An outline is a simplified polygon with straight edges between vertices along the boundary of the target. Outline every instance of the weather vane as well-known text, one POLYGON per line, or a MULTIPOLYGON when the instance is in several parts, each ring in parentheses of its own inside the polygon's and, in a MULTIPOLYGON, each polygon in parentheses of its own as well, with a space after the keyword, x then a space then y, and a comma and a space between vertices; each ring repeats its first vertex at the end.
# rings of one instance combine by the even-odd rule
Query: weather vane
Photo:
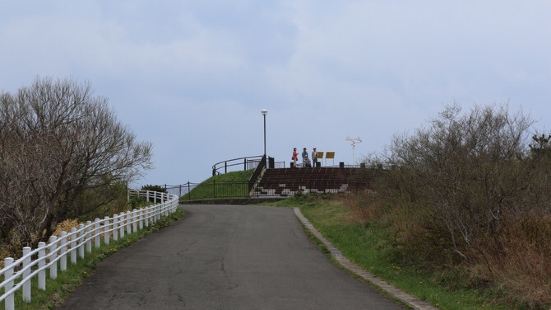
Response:
POLYGON ((353 161, 354 165, 356 163, 355 158, 355 149, 356 145, 362 142, 362 139, 359 137, 353 137, 347 136, 345 139, 345 141, 349 142, 351 144, 353 153, 353 161))

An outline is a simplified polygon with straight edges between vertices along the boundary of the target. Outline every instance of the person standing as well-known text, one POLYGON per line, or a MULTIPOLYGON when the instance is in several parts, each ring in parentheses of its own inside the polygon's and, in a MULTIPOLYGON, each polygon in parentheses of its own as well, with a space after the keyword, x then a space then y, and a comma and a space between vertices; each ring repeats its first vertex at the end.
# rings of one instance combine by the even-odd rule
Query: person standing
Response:
POLYGON ((298 160, 298 152, 296 147, 294 147, 293 150, 292 157, 293 167, 296 167, 296 164, 298 160))
POLYGON ((312 161, 313 167, 317 167, 317 163, 318 161, 316 148, 314 146, 312 153, 312 161))
POLYGON ((309 167, 310 165, 310 161, 308 157, 307 147, 306 149, 304 146, 302 154, 303 162, 303 167, 309 167))

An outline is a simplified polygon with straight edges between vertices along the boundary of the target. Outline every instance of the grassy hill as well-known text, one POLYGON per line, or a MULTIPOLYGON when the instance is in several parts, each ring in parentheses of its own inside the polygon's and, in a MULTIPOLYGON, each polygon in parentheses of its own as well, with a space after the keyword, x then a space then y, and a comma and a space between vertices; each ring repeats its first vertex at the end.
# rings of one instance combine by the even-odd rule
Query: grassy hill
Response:
POLYGON ((181 197, 179 201, 184 202, 190 200, 221 198, 248 197, 249 192, 248 187, 248 182, 254 171, 253 170, 231 172, 224 174, 215 176, 207 179, 194 187, 191 192, 181 197))

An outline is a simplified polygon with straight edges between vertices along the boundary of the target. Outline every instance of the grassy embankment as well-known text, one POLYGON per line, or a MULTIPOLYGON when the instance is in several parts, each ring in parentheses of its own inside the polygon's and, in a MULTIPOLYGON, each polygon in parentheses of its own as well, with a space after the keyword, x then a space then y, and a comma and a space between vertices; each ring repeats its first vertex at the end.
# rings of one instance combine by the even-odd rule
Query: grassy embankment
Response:
POLYGON ((423 300, 427 301, 441 309, 505 309, 509 307, 504 304, 496 301, 500 294, 493 289, 474 289, 461 284, 465 281, 462 276, 452 271, 430 272, 424 271, 419 266, 409 265, 400 265, 394 258, 395 249, 385 227, 374 225, 365 226, 354 221, 353 214, 341 201, 334 199, 325 199, 307 196, 292 198, 270 204, 275 206, 299 207, 303 213, 325 237, 331 241, 341 252, 354 262, 397 287, 423 300))
MULTIPOLYGON (((58 276, 56 280, 51 280, 47 274, 46 290, 42 291, 37 289, 37 276, 32 280, 32 303, 28 304, 23 302, 21 294, 21 290, 18 290, 15 297, 15 309, 52 309, 61 304, 82 282, 87 277, 94 271, 96 264, 111 254, 119 250, 132 244, 145 236, 162 228, 169 226, 174 222, 184 217, 184 211, 178 207, 176 212, 168 216, 163 218, 153 225, 126 236, 122 239, 115 241, 111 240, 109 245, 104 244, 98 249, 93 248, 92 253, 87 256, 83 259, 79 259, 77 263, 73 265, 68 263, 68 267, 66 271, 62 272, 58 271, 58 276)), ((0 301, 0 309, 4 309, 4 303, 0 301)), ((1 295, 4 290, 0 290, 1 295)))
POLYGON ((180 199, 181 202, 185 202, 191 200, 211 199, 222 198, 248 197, 248 182, 254 171, 253 170, 230 172, 225 174, 214 176, 207 179, 194 187, 189 194, 183 195, 180 199))

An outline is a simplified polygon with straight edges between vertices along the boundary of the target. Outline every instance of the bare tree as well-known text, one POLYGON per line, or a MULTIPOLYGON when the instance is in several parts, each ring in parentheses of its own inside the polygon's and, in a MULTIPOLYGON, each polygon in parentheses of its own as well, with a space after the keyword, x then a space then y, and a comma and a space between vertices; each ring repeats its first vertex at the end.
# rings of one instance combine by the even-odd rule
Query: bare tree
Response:
POLYGON ((142 170, 150 167, 151 149, 150 144, 137 142, 133 134, 118 121, 109 107, 105 98, 94 96, 89 86, 75 83, 69 80, 38 79, 29 87, 22 88, 15 94, 4 93, 0 97, 0 211, 3 215, 0 220, 1 237, 8 238, 15 243, 34 242, 50 234, 58 221, 62 220, 69 215, 78 215, 90 210, 82 210, 74 201, 87 189, 107 187, 114 182, 127 182, 142 170))

